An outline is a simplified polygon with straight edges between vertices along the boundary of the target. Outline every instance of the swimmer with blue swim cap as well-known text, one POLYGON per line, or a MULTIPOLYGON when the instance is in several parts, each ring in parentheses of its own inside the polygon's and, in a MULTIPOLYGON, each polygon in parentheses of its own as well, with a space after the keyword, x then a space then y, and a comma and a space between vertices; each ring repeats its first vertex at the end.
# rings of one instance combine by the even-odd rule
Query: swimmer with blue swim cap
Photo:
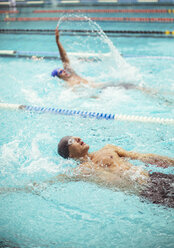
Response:
POLYGON ((65 50, 62 45, 59 38, 59 32, 58 27, 56 27, 55 34, 56 41, 57 45, 63 65, 63 68, 58 68, 53 70, 51 74, 52 77, 57 77, 67 82, 68 86, 73 86, 83 84, 91 86, 93 88, 106 89, 104 88, 111 87, 115 87, 122 88, 128 90, 130 90, 135 89, 143 92, 149 95, 153 95, 157 92, 150 88, 146 88, 139 85, 137 85, 130 83, 95 83, 87 80, 78 75, 75 71, 71 68, 70 61, 65 50))
POLYGON ((56 41, 57 45, 63 65, 64 68, 57 68, 52 71, 51 76, 53 77, 57 77, 67 82, 69 86, 72 86, 82 84, 87 84, 94 88, 97 88, 104 89, 108 87, 121 87, 127 89, 137 88, 138 87, 132 84, 130 84, 129 83, 130 87, 127 86, 128 84, 123 84, 123 83, 115 85, 114 83, 110 84, 106 83, 99 83, 95 84, 94 82, 90 82, 87 80, 81 77, 72 69, 70 65, 70 61, 65 50, 62 45, 59 38, 59 31, 57 26, 55 32, 56 41))
POLYGON ((51 74, 52 78, 53 77, 57 76, 58 78, 58 72, 59 68, 55 69, 54 69, 51 74))
POLYGON ((55 69, 54 69, 51 74, 51 76, 55 77, 56 76, 60 78, 62 78, 62 76, 67 76, 68 78, 69 75, 66 71, 66 70, 59 68, 55 69))
POLYGON ((57 77, 67 82, 69 86, 72 86, 83 83, 84 84, 88 84, 88 81, 84 79, 78 75, 77 75, 75 71, 71 68, 69 59, 66 52, 61 43, 59 39, 59 35, 58 26, 55 31, 56 42, 57 44, 60 55, 61 61, 62 59, 63 67, 65 68, 58 68, 53 70, 51 74, 52 77, 57 77))

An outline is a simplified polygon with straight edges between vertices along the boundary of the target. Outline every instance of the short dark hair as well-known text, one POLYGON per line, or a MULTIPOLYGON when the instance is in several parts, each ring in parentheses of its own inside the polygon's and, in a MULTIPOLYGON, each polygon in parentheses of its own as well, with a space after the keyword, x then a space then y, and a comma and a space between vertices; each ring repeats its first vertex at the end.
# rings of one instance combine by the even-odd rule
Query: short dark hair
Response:
POLYGON ((66 136, 62 138, 58 144, 58 149, 57 147, 58 154, 64 158, 67 158, 65 159, 69 158, 68 140, 73 137, 71 136, 66 136))

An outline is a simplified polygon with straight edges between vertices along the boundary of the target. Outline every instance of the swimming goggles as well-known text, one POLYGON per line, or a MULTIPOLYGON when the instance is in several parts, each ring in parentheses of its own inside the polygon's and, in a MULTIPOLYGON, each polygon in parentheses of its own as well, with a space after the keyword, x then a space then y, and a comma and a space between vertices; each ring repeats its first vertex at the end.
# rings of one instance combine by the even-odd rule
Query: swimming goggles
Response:
POLYGON ((58 71, 57 72, 58 76, 62 74, 62 73, 66 70, 62 69, 58 71))
POLYGON ((71 144, 75 143, 75 139, 74 138, 70 138, 68 141, 68 146, 73 145, 71 144))

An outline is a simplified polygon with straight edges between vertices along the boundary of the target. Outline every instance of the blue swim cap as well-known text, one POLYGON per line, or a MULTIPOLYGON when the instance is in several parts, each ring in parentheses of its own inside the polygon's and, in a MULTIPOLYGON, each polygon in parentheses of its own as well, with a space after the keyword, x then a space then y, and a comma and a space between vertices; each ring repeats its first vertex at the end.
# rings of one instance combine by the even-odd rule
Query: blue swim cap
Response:
POLYGON ((58 70, 60 70, 60 68, 56 68, 58 69, 54 69, 51 74, 52 78, 53 77, 57 76, 58 78, 58 70))

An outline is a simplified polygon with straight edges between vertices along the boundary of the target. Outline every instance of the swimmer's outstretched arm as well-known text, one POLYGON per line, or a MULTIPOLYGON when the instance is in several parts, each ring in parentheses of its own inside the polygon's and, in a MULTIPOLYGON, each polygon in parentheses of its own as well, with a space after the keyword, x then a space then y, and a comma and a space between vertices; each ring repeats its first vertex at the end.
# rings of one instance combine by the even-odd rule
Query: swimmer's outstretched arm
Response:
POLYGON ((128 152, 128 155, 131 159, 140 160, 145 163, 149 163, 150 164, 159 166, 163 167, 174 166, 174 158, 170 158, 166 156, 163 156, 155 154, 148 154, 148 153, 146 154, 134 152, 128 152))
POLYGON ((56 28, 55 33, 56 42, 58 47, 61 59, 64 66, 65 67, 70 65, 70 62, 66 52, 61 43, 59 39, 59 33, 58 28, 56 28))
POLYGON ((11 193, 25 192, 26 193, 35 193, 35 188, 40 185, 36 183, 31 183, 33 184, 29 184, 23 187, 0 187, 0 194, 11 193))
POLYGON ((58 182, 63 182, 78 181, 79 179, 75 176, 69 176, 65 174, 59 174, 59 175, 52 178, 43 182, 39 183, 34 182, 22 187, 0 187, 0 194, 11 193, 19 193, 17 192, 32 193, 38 195, 39 195, 39 192, 44 190, 50 185, 54 184, 58 182))
POLYGON ((129 159, 135 160, 139 160, 145 163, 147 163, 163 167, 174 166, 174 158, 170 158, 166 156, 157 155, 157 154, 144 153, 140 153, 131 151, 127 151, 120 147, 112 145, 107 145, 110 146, 117 152, 117 153, 120 157, 131 158, 129 159))

